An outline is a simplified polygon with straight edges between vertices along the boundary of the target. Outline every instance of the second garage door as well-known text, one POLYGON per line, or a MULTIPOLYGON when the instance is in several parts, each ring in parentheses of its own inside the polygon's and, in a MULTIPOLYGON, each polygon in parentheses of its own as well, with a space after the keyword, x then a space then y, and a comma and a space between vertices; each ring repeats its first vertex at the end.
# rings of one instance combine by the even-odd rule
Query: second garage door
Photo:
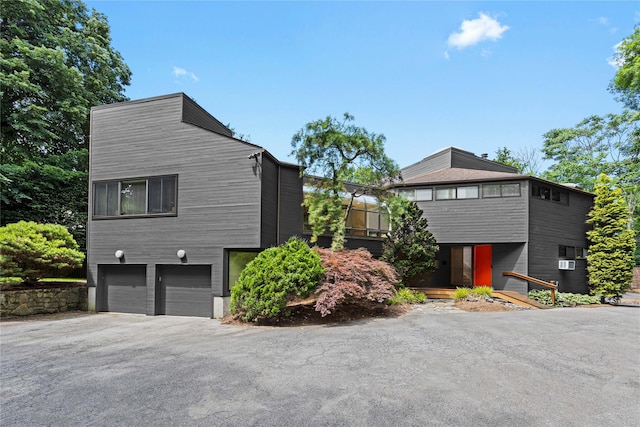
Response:
POLYGON ((158 273, 156 299, 156 310, 157 314, 185 316, 212 317, 211 269, 211 265, 193 265, 189 266, 179 265, 163 265, 158 267, 158 273))

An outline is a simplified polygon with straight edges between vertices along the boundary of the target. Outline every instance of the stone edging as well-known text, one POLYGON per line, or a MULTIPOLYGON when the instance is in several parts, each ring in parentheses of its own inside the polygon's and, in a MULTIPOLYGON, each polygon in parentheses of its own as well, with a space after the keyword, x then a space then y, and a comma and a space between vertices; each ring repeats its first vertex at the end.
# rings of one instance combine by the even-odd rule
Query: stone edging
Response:
POLYGON ((21 316, 26 316, 38 314, 47 314, 77 310, 87 311, 87 289, 86 285, 79 285, 72 285, 39 289, 15 290, 4 290, 0 291, 0 317, 21 316))

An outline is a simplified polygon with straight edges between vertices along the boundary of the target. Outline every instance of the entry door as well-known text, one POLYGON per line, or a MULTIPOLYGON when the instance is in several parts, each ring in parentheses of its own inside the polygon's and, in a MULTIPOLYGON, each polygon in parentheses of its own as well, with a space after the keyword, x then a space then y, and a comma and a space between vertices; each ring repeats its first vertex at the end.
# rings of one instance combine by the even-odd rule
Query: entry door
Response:
POLYGON ((451 249, 451 284, 458 286, 468 286, 472 285, 472 246, 453 246, 451 249))
POLYGON ((478 245, 474 247, 474 286, 485 286, 492 287, 492 245, 478 245))

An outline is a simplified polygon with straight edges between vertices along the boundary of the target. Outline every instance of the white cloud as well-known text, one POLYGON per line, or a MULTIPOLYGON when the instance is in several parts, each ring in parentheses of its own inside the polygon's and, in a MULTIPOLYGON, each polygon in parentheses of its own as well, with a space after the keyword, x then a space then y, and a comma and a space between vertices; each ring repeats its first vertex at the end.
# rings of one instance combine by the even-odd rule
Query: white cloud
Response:
POLYGON ((173 70, 173 75, 176 77, 180 78, 185 77, 190 78, 194 81, 199 81, 199 78, 192 72, 186 70, 186 69, 179 67, 175 67, 174 65, 173 70))
POLYGON ((445 50, 444 55, 445 59, 448 60, 450 59, 450 56, 447 50, 446 52, 445 50))
POLYGON ((496 19, 491 17, 484 13, 480 12, 478 19, 463 21, 460 27, 460 31, 451 34, 448 39, 448 45, 456 48, 461 49, 474 45, 487 40, 496 41, 501 38, 503 33, 510 28, 509 26, 500 24, 496 19))
POLYGON ((613 49, 615 53, 615 54, 607 59, 608 64, 615 68, 617 68, 621 67, 624 63, 623 59, 618 55, 620 46, 621 46, 622 42, 620 42, 613 46, 613 49))

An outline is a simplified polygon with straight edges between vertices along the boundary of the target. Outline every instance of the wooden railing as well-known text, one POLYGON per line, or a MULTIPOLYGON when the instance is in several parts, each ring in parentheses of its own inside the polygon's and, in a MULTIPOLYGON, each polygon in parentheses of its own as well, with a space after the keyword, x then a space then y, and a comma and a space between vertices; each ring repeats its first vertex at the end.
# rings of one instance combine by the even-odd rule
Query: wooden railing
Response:
POLYGON ((504 277, 505 276, 510 276, 527 281, 528 282, 534 283, 541 286, 549 288, 551 291, 551 297, 552 305, 555 306, 555 292, 557 289, 557 285, 555 281, 546 282, 542 280, 518 273, 510 271, 507 271, 502 273, 504 277))

